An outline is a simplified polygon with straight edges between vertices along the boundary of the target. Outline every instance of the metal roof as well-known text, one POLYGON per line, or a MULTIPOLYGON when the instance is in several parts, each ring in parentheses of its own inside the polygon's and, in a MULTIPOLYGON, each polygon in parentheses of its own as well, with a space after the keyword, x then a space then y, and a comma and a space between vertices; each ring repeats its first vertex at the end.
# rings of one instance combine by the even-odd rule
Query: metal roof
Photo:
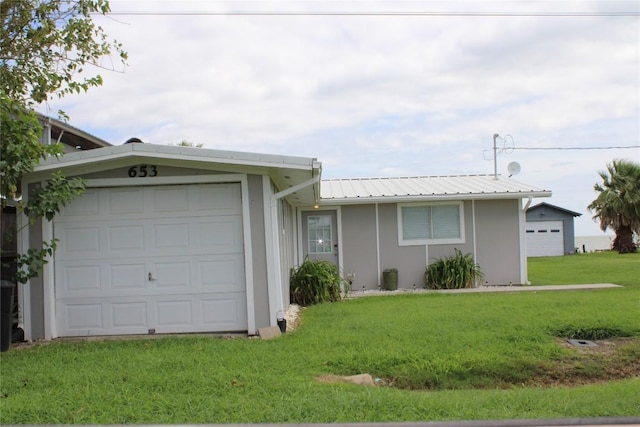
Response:
POLYGON ((321 185, 321 203, 326 204, 344 204, 401 201, 415 201, 477 199, 494 199, 499 198, 506 199, 530 197, 551 197, 551 191, 524 184, 514 180, 500 176, 496 180, 493 174, 485 175, 422 176, 418 177, 372 178, 340 179, 322 180, 321 185))
POLYGON ((70 147, 67 151, 72 150, 88 150, 98 148, 111 146, 111 144, 104 140, 59 120, 37 113, 39 121, 45 126, 49 126, 51 130, 51 139, 62 143, 70 147))

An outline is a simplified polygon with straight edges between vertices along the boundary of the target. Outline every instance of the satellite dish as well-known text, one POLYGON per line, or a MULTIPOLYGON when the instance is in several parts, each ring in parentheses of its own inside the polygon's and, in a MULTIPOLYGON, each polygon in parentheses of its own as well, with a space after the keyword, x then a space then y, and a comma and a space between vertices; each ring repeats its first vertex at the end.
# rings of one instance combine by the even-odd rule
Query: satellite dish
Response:
POLYGON ((519 163, 517 162, 510 162, 507 167, 508 172, 510 177, 514 175, 516 175, 521 171, 521 167, 519 163))

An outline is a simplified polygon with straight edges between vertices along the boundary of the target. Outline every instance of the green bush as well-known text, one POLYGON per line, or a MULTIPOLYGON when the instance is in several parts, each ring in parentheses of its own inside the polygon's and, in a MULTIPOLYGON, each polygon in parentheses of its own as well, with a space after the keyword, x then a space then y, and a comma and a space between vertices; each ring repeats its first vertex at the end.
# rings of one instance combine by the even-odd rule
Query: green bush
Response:
POLYGON ((568 326, 559 327, 552 330, 552 335, 563 338, 583 340, 598 340, 633 336, 634 332, 631 330, 625 330, 617 327, 601 326, 582 326, 566 325, 568 326))
POLYGON ((475 263, 471 254, 462 254, 460 250, 455 249, 455 255, 450 257, 440 259, 426 267, 425 276, 425 287, 429 289, 453 289, 470 288, 475 287, 476 281, 481 279, 483 275, 478 264, 475 263))
POLYGON ((310 260, 306 257, 302 265, 291 270, 290 283, 291 302, 302 306, 306 306, 320 303, 337 301, 342 298, 341 292, 348 292, 349 288, 349 284, 341 277, 338 269, 335 265, 327 261, 310 260))

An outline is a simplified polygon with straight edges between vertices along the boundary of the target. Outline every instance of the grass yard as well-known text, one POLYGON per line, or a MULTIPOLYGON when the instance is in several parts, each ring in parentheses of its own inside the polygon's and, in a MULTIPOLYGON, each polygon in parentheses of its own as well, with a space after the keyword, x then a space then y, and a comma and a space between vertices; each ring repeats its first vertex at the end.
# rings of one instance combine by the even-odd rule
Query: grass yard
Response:
POLYGON ((570 256, 528 258, 528 270, 529 280, 534 285, 561 284, 612 283, 627 286, 635 286, 640 287, 640 253, 621 255, 614 251, 570 255, 570 256))
MULTIPOLYGON (((178 337, 90 342, 56 342, 7 351, 0 356, 0 424, 130 424, 360 422, 632 416, 640 415, 640 275, 627 277, 626 288, 589 291, 465 294, 414 294, 362 298, 304 309, 299 330, 272 341, 237 338, 178 337), (378 387, 318 381, 325 375, 348 375, 368 373, 380 379, 378 387), (606 338, 598 348, 570 348, 558 335, 591 333, 596 338, 606 338)), ((602 262, 601 276, 587 282, 612 282, 616 271, 602 272, 612 264, 602 262)), ((579 256, 535 260, 532 264, 566 260, 574 269, 579 256)), ((564 277, 569 268, 556 265, 564 277)), ((564 283, 549 277, 549 283, 564 283)))

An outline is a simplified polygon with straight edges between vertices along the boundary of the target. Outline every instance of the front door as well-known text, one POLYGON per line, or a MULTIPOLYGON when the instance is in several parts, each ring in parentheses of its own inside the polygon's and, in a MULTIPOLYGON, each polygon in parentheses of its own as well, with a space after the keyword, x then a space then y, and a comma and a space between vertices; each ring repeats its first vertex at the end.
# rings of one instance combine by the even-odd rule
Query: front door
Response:
POLYGON ((311 211, 302 213, 302 234, 304 237, 303 248, 304 256, 312 260, 319 260, 328 261, 338 266, 339 264, 339 250, 337 234, 337 213, 334 209, 324 211, 311 211))

